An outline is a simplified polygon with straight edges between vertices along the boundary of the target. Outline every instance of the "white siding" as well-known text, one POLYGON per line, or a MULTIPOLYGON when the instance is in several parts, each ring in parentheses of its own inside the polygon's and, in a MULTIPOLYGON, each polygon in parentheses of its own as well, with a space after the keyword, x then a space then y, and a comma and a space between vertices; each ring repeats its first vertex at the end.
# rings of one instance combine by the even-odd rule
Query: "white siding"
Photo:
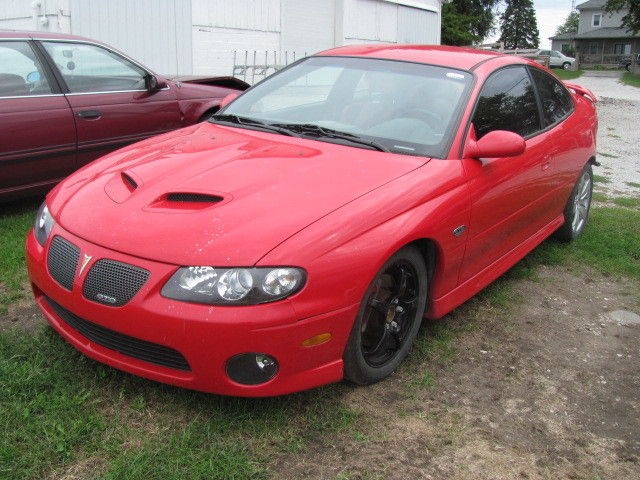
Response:
POLYGON ((108 43, 157 72, 163 74, 190 73, 192 69, 191 22, 191 0, 71 0, 72 21, 71 26, 71 33, 88 37, 108 43))
POLYGON ((376 43, 380 42, 401 43, 436 44, 440 42, 440 4, 439 0, 409 1, 405 2, 386 0, 344 0, 344 43, 376 43), (423 8, 418 8, 402 4, 414 4, 423 8))
POLYGON ((227 76, 232 74, 234 63, 234 51, 237 50, 239 55, 238 62, 244 64, 245 51, 249 51, 249 63, 253 64, 253 51, 257 51, 257 63, 264 63, 264 57, 265 51, 280 51, 280 32, 269 32, 213 27, 193 27, 193 74, 198 75, 222 75, 227 76))
POLYGON ((52 0, 36 2, 21 0, 0 0, 0 29, 46 31, 68 33, 70 32, 70 23, 69 0, 52 0))
POLYGON ((282 0, 281 8, 282 18, 281 49, 285 51, 295 51, 302 54, 306 52, 310 54, 333 47, 335 43, 335 0, 282 0))
POLYGON ((244 51, 250 51, 250 64, 253 60, 253 50, 259 52, 259 58, 264 58, 264 50, 277 51, 281 50, 280 35, 281 27, 280 0, 193 0, 192 32, 193 44, 193 73, 197 75, 232 75, 234 61, 234 53, 236 49, 244 64, 244 51))

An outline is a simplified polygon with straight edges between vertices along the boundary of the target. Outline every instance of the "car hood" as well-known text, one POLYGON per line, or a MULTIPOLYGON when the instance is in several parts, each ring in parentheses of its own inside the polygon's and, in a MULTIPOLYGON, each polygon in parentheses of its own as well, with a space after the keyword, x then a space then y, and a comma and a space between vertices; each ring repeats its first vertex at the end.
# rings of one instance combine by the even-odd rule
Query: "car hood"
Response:
POLYGON ((429 159, 375 151, 275 134, 205 123, 150 139, 110 154, 82 169, 59 185, 48 200, 52 213, 61 226, 76 235, 98 245, 135 256, 181 265, 251 266, 277 245, 322 217, 361 196, 423 165, 429 159))

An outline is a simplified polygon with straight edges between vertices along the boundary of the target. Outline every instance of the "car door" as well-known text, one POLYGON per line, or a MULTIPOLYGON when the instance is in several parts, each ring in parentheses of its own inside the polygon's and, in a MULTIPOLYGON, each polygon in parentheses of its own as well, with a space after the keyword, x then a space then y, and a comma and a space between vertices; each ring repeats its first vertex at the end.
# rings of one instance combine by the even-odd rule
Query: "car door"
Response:
POLYGON ((0 196, 6 198, 19 190, 42 187, 47 184, 54 183, 68 174, 76 167, 76 137, 74 121, 69 105, 52 75, 44 65, 30 41, 25 40, 0 40, 0 196))
POLYGON ((526 140, 526 151, 519 156, 506 158, 464 159, 464 165, 468 176, 471 195, 471 209, 468 242, 461 272, 461 281, 467 280, 500 259, 524 241, 532 236, 546 224, 548 217, 544 211, 544 199, 550 188, 547 178, 549 166, 549 149, 546 135, 542 133, 542 121, 536 95, 531 78, 525 66, 512 66, 495 71, 487 80, 480 91, 472 121, 478 139, 493 130, 508 130, 522 135, 526 140))
POLYGON ((183 126, 182 119, 175 92, 167 85, 153 89, 148 89, 146 80, 150 73, 132 61, 105 47, 97 44, 72 41, 41 41, 42 45, 66 90, 65 94, 73 111, 78 137, 78 163, 83 164, 124 145, 183 126))

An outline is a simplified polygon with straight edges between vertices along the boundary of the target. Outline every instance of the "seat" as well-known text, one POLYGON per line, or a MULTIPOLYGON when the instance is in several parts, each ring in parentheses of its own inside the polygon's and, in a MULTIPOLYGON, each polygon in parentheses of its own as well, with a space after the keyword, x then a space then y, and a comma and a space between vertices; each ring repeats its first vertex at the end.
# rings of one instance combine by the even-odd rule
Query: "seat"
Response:
POLYGON ((29 95, 30 91, 29 86, 24 79, 19 75, 8 73, 0 73, 0 96, 22 96, 29 95))

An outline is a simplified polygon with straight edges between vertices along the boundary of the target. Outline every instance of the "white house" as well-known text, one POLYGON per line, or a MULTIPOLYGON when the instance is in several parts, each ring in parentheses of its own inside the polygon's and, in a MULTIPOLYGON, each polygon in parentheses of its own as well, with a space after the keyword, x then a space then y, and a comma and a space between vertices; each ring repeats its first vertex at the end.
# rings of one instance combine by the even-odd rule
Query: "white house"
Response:
POLYGON ((268 51, 268 61, 273 62, 272 55, 291 61, 294 55, 298 57, 336 46, 353 43, 373 43, 380 42, 434 44, 440 43, 442 0, 0 0, 0 29, 34 30, 69 33, 88 37, 108 43, 162 74, 229 75, 233 72, 235 50, 237 64, 256 55, 257 61, 263 63, 268 51))

